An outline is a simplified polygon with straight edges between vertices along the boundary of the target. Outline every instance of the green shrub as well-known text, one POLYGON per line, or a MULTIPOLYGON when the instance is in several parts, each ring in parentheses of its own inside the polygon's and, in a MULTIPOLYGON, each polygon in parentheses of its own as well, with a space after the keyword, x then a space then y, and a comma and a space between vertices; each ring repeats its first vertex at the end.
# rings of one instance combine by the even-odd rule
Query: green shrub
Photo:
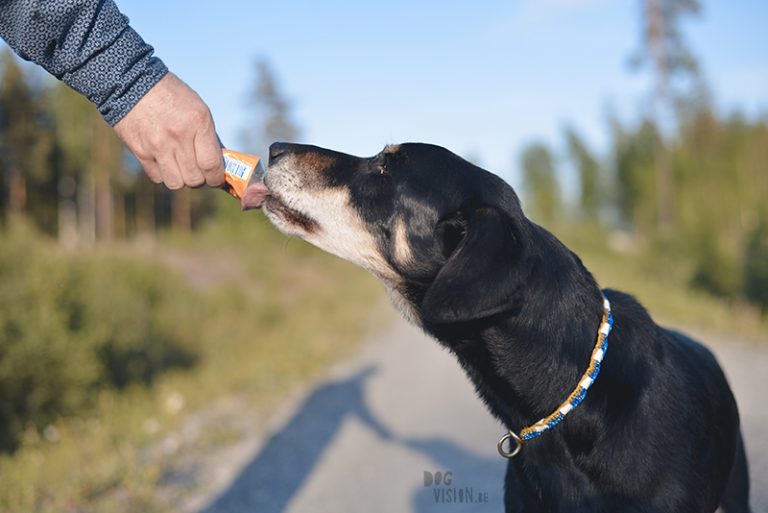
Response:
POLYGON ((13 448, 20 433, 30 424, 40 427, 52 421, 59 414, 72 412, 81 407, 87 398, 88 391, 98 375, 98 366, 94 352, 71 329, 72 313, 62 308, 71 287, 73 278, 63 266, 54 261, 41 245, 27 236, 3 241, 0 247, 0 449, 13 448))
POLYGON ((735 258, 723 251, 711 238, 707 237, 700 244, 694 257, 695 263, 695 270, 691 280, 691 285, 695 288, 719 297, 725 298, 734 297, 740 292, 741 280, 741 273, 737 262, 735 258))
POLYGON ((19 232, 6 236, 0 235, 0 450, 12 450, 25 429, 45 427, 60 416, 74 414, 88 407, 98 390, 107 387, 120 388, 134 382, 151 383, 156 376, 167 369, 192 365, 196 359, 196 332, 202 317, 194 312, 195 298, 191 291, 164 267, 109 255, 88 256, 61 254, 56 245, 38 239, 28 232, 19 232))
POLYGON ((101 384, 121 388, 133 382, 150 384, 158 374, 170 368, 190 366, 196 360, 194 326, 199 324, 201 317, 194 309, 194 298, 189 290, 163 267, 111 257, 89 260, 87 269, 80 271, 82 288, 77 295, 76 309, 80 316, 77 334, 88 341, 98 357, 101 384))
POLYGON ((750 237, 745 251, 744 270, 744 293, 748 300, 761 307, 764 312, 768 311, 768 223, 763 222, 759 224, 750 237))

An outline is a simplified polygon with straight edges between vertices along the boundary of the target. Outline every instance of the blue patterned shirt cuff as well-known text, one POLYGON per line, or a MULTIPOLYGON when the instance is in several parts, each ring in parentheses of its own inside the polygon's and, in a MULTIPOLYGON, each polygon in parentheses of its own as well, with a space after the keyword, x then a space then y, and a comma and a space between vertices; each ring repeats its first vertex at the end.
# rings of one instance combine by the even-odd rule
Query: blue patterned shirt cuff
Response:
POLYGON ((132 109, 144 95, 168 73, 168 69, 162 61, 153 55, 153 48, 145 43, 139 35, 130 27, 126 28, 117 39, 107 48, 91 57, 84 65, 72 72, 66 73, 61 77, 63 81, 86 96, 95 104, 105 120, 111 125, 115 125, 132 109))
POLYGON ((0 0, 0 34, 22 58, 35 62, 93 102, 107 122, 113 125, 122 119, 131 109, 168 71, 167 67, 153 55, 153 49, 128 25, 128 18, 119 11, 113 0, 0 0))

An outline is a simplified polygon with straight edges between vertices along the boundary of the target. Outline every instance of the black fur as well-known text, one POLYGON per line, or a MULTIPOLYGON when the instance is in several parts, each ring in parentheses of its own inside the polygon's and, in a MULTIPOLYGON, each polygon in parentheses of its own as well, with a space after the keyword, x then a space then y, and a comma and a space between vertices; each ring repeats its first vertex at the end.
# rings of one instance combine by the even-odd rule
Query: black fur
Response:
MULTIPOLYGON (((348 187, 354 207, 378 242, 380 250, 402 280, 394 285, 411 306, 423 328, 454 352, 490 410, 508 428, 516 432, 552 412, 573 390, 588 365, 602 313, 600 289, 579 258, 548 232, 525 217, 515 193, 504 181, 442 148, 424 144, 405 144, 370 158, 358 158, 310 146, 280 144, 275 154, 320 154, 336 163, 322 172, 323 187, 348 187), (395 257, 394 223, 404 219, 412 258, 403 263, 395 257)), ((713 355, 706 348, 682 334, 658 326, 634 298, 618 291, 604 290, 613 307, 615 323, 600 375, 583 402, 557 427, 525 445, 521 454, 509 462, 505 483, 507 512, 635 512, 658 513, 713 512, 721 504, 727 513, 748 512, 748 478, 736 404, 726 380, 713 355)), ((496 440, 481 440, 477 443, 492 444, 496 440)))

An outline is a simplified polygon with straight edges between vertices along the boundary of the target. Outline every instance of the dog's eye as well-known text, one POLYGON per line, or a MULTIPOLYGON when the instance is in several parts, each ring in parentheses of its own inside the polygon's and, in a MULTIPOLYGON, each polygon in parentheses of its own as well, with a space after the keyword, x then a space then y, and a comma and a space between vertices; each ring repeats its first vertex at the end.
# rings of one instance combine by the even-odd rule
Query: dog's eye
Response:
POLYGON ((380 175, 389 175, 389 168, 388 170, 389 163, 389 154, 383 153, 378 157, 376 166, 378 171, 380 175))

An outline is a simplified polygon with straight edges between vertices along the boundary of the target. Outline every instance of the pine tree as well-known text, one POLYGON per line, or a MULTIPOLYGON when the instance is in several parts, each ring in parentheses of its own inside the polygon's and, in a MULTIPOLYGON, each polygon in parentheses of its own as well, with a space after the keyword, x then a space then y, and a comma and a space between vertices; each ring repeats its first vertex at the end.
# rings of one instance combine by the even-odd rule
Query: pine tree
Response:
MULTIPOLYGON (((6 197, 4 201, 6 217, 11 221, 19 218, 27 211, 28 197, 29 182, 42 184, 50 180, 51 169, 50 165, 51 147, 50 129, 46 124, 39 94, 30 87, 17 60, 8 48, 0 56, 0 66, 2 66, 2 80, 0 80, 0 166, 4 171, 6 197)), ((44 209, 44 205, 39 206, 44 209)))
POLYGON ((550 224, 555 221, 561 210, 561 201, 559 185, 554 165, 554 159, 551 152, 547 146, 541 143, 532 143, 524 149, 521 158, 524 182, 524 198, 527 210, 531 213, 533 219, 543 224, 550 224))
POLYGON ((675 124, 675 106, 677 94, 673 88, 679 79, 696 78, 698 66, 695 58, 684 42, 680 30, 680 22, 685 15, 697 14, 700 10, 699 0, 641 0, 642 16, 642 45, 640 50, 633 58, 633 64, 639 66, 650 65, 653 81, 651 117, 657 129, 657 138, 654 148, 654 175, 656 190, 656 228, 662 236, 668 236, 675 223, 675 197, 671 158, 668 140, 675 124))
POLYGON ((617 212, 622 223, 631 228, 636 238, 642 240, 649 238, 655 230, 655 220, 656 190, 654 186, 654 146, 656 139, 656 129, 652 122, 645 120, 635 127, 624 127, 616 120, 611 120, 613 173, 616 187, 617 212))
POLYGON ((591 223, 597 223, 599 219, 599 214, 603 193, 600 180, 600 164, 576 130, 570 127, 565 130, 565 135, 569 158, 575 167, 578 174, 580 187, 579 194, 579 209, 584 219, 591 223))
MULTIPOLYGON (((112 238, 114 233, 115 204, 123 205, 123 198, 115 198, 114 182, 126 171, 124 161, 124 148, 111 127, 106 124, 92 104, 86 99, 62 83, 57 83, 48 100, 54 118, 56 143, 60 150, 61 187, 59 200, 61 213, 71 211, 72 202, 77 203, 77 237, 80 242, 91 243, 98 239, 105 240, 112 238)), ((72 227, 66 225, 64 233, 72 233, 72 227)))
POLYGON ((760 307, 764 313, 768 313, 768 222, 761 220, 750 235, 746 245, 743 276, 743 290, 745 297, 760 307))
POLYGON ((248 105, 253 114, 253 120, 250 128, 244 131, 242 143, 245 150, 261 155, 266 156, 269 145, 274 141, 293 142, 298 138, 299 130, 296 124, 291 118, 291 110, 289 101, 284 97, 270 65, 265 60, 261 60, 256 63, 256 81, 248 99, 248 105))

